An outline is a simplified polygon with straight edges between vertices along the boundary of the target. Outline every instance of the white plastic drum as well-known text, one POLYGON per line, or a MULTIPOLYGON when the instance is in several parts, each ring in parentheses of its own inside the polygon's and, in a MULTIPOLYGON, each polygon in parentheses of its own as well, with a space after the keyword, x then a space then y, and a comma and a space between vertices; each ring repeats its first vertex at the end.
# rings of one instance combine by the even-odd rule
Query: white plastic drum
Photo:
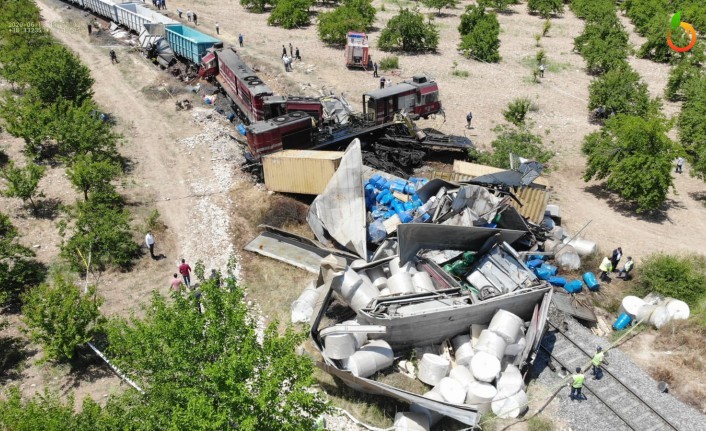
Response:
POLYGON ((356 352, 356 341, 353 334, 333 334, 325 337, 324 343, 325 343, 324 353, 330 358, 335 359, 344 359, 348 358, 356 352))
MULTIPOLYGON (((410 404, 410 411, 425 414, 429 421, 430 426, 432 426, 438 422, 444 416, 436 412, 429 410, 421 405, 415 404, 410 404)), ((422 395, 425 398, 437 401, 445 402, 444 397, 439 393, 434 391, 430 391, 422 395)))
POLYGON ((493 331, 504 339, 506 343, 514 343, 518 338, 521 333, 521 329, 524 324, 524 321, 513 313, 501 309, 496 312, 489 325, 489 330, 493 331))
POLYGON ((476 408, 480 414, 484 414, 490 411, 492 399, 496 396, 497 392, 496 388, 491 384, 482 382, 474 382, 469 385, 466 398, 466 404, 476 408))
POLYGON ((447 376, 450 369, 450 362, 440 356, 429 353, 425 353, 422 358, 419 364, 418 379, 423 382, 432 386, 436 386, 441 380, 443 378, 447 376))
POLYGON ((517 418, 527 405, 528 401, 526 393, 521 390, 517 392, 513 393, 506 390, 500 389, 494 398, 491 404, 492 410, 495 415, 500 418, 517 418))
MULTIPOLYGON (((352 334, 356 341, 356 349, 359 349, 367 343, 367 334, 365 333, 354 333, 352 334)), ((353 320, 349 320, 351 321, 345 321, 341 324, 346 325, 352 325, 359 326, 359 323, 353 320)))
POLYGON ((389 270, 391 275, 394 275, 400 272, 400 260, 398 256, 396 256, 396 257, 389 261, 388 264, 389 270))
POLYGON ((628 314, 632 319, 635 319, 641 307, 645 304, 644 300, 638 297, 634 296, 627 296, 622 299, 621 306, 618 312, 618 316, 624 312, 628 314))
POLYGON ((428 292, 434 292, 435 290, 431 277, 427 272, 421 271, 423 272, 417 272, 412 275, 412 281, 414 289, 417 292, 423 293, 428 292))
POLYGON ((524 349, 526 345, 526 340, 523 336, 517 343, 508 345, 505 350, 504 355, 505 353, 505 356, 515 357, 520 354, 521 354, 524 349))
POLYGON ((501 360, 504 355, 505 349, 507 346, 507 342, 500 335, 488 329, 482 331, 477 343, 475 347, 475 351, 478 352, 482 351, 491 354, 501 360))
POLYGON ((454 351, 454 356, 456 364, 461 365, 468 365, 473 357, 474 352, 473 348, 471 344, 471 339, 470 335, 461 335, 454 337, 451 341, 454 351))
POLYGON ((467 389, 470 384, 476 380, 470 370, 467 366, 455 366, 449 373, 449 377, 457 381, 466 389, 467 389))
POLYGON ((470 368, 472 373, 476 380, 483 382, 491 382, 499 375, 501 368, 501 364, 499 359, 495 356, 486 352, 480 351, 475 353, 471 361, 470 368))
POLYGON ((466 388, 461 383, 454 379, 449 377, 443 377, 440 381, 435 390, 440 393, 447 402, 454 404, 463 404, 466 397, 466 388))
POLYGON ((394 431, 429 431, 430 424, 428 415, 424 413, 404 412, 398 412, 394 419, 394 431))
POLYGON ((291 304, 291 321, 294 323, 304 323, 309 321, 314 310, 315 305, 320 293, 323 289, 323 285, 321 288, 317 289, 314 282, 311 282, 307 287, 295 301, 291 304))
POLYGON ((357 377, 368 377, 374 374, 378 371, 387 368, 392 365, 394 359, 393 352, 388 343, 382 340, 374 340, 349 357, 345 364, 347 370, 357 377))
POLYGON ((412 281, 412 276, 408 272, 400 271, 390 277, 387 281, 387 285, 390 290, 392 294, 403 294, 414 293, 415 291, 412 281))
POLYGON ((471 325, 472 347, 476 347, 479 338, 482 331, 486 329, 488 329, 488 325, 474 324, 471 325))
POLYGON ((522 388, 523 384, 523 379, 519 369, 513 365, 507 365, 506 369, 501 373, 496 386, 499 391, 506 391, 510 393, 514 393, 518 391, 522 388))
POLYGON ((664 306, 657 306, 650 316, 649 321, 653 326, 659 329, 663 326, 668 322, 670 317, 667 308, 664 306))
POLYGON ((376 267, 370 268, 366 270, 368 276, 372 282, 373 286, 380 290, 384 289, 386 287, 387 279, 384 270, 380 265, 376 267))
POLYGON ((684 320, 689 318, 690 314, 690 309, 688 305, 684 302, 680 300, 674 299, 667 303, 666 307, 671 319, 678 320, 684 320))
POLYGON ((569 242, 570 245, 574 247, 579 256, 583 257, 591 255, 597 252, 597 245, 595 242, 585 239, 577 238, 569 242))
POLYGON ((392 294, 392 293, 389 288, 385 288, 381 290, 380 291, 380 295, 378 296, 387 296, 392 294))
POLYGON ((638 312, 635 320, 638 322, 643 322, 648 323, 651 315, 658 306, 650 304, 645 302, 640 308, 638 312))

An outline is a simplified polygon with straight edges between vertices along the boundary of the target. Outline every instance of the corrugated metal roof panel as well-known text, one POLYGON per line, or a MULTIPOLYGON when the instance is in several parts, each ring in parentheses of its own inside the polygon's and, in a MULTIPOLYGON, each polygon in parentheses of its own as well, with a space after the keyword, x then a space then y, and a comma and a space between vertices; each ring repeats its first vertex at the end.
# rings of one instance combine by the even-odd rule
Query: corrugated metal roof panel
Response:
MULTIPOLYGON (((459 160, 454 160, 453 172, 469 178, 465 179, 471 179, 480 176, 505 171, 505 169, 498 168, 489 166, 466 162, 459 160)), ((533 182, 538 185, 547 186, 550 186, 548 179, 544 177, 539 177, 533 182)))

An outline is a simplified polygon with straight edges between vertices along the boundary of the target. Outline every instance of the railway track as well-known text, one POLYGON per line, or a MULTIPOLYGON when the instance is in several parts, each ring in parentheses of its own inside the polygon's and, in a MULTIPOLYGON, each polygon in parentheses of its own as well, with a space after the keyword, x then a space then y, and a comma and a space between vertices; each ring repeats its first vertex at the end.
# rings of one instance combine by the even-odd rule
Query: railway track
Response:
MULTIPOLYGON (((589 392, 604 405, 630 429, 636 431, 656 431, 681 430, 676 425, 646 401, 634 390, 628 384, 612 373, 603 365, 603 377, 599 380, 592 380, 588 374, 583 389, 589 392)), ((590 349, 580 345, 552 323, 548 322, 553 331, 548 333, 549 337, 545 337, 541 346, 555 362, 570 372, 577 367, 584 368, 594 353, 592 345, 590 349)))

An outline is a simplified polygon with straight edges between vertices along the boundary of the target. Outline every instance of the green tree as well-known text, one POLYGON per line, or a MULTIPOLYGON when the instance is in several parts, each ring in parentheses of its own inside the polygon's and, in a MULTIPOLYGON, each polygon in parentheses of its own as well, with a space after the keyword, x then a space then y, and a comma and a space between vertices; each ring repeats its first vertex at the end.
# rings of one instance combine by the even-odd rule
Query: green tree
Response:
POLYGON ((496 13, 486 13, 483 7, 472 5, 467 7, 465 12, 461 17, 461 23, 458 30, 461 34, 461 42, 459 46, 459 50, 463 51, 467 57, 471 57, 488 62, 498 62, 501 58, 499 52, 500 42, 499 38, 500 28, 496 13))
POLYGON ((155 292, 143 319, 133 318, 131 322, 115 318, 108 326, 108 354, 121 369, 136 379, 146 392, 145 403, 138 400, 131 405, 121 424, 121 430, 193 429, 217 431, 234 428, 245 431, 309 430, 314 428, 315 420, 328 408, 321 397, 310 388, 314 385, 312 360, 305 355, 298 355, 294 350, 305 338, 307 334, 295 332, 290 327, 280 336, 277 322, 271 323, 258 342, 255 320, 244 303, 243 292, 231 278, 226 278, 221 289, 211 280, 201 283, 199 298, 174 292, 170 302, 155 292))
POLYGON ((84 194, 84 199, 88 201, 88 194, 90 190, 113 190, 112 185, 109 183, 121 173, 121 168, 119 164, 109 159, 102 160, 93 154, 83 154, 77 156, 67 171, 67 175, 75 188, 84 194))
POLYGON ((706 274, 704 270, 706 263, 704 256, 695 254, 677 255, 672 255, 657 253, 648 256, 636 270, 638 274, 636 289, 640 295, 654 292, 686 302, 693 307, 698 305, 706 295, 706 274))
POLYGON ((372 4, 372 0, 343 0, 341 4, 343 8, 350 9, 354 10, 363 17, 366 29, 370 27, 374 23, 376 14, 376 9, 372 4))
POLYGON ((441 16, 441 8, 454 8, 458 4, 458 0, 421 0, 422 4, 431 9, 437 9, 437 16, 441 16))
POLYGON ((399 14, 389 20, 386 27, 382 31, 378 42, 378 46, 381 50, 388 51, 400 50, 407 52, 433 51, 437 48, 439 40, 439 34, 438 30, 434 24, 424 22, 424 17, 421 13, 404 8, 400 10, 399 14))
POLYGON ((618 115, 606 121, 604 129, 586 136, 582 149, 587 158, 587 166, 583 178, 587 182, 593 179, 605 181, 605 187, 616 193, 624 200, 634 204, 638 213, 653 211, 661 208, 665 202, 670 188, 673 188, 673 179, 671 175, 672 161, 679 153, 679 149, 667 136, 668 126, 663 118, 651 116, 618 115))
POLYGON ((628 34, 614 14, 612 17, 599 22, 591 22, 587 23, 582 34, 575 38, 574 42, 575 50, 580 53, 586 62, 588 72, 594 74, 602 74, 614 68, 619 67, 625 64, 629 52, 628 39, 628 34))
POLYGON ((0 307, 13 296, 17 295, 27 288, 34 286, 42 282, 46 274, 46 267, 32 258, 36 255, 32 250, 19 243, 20 234, 12 224, 10 218, 6 215, 0 212, 0 307))
POLYGON ((90 259, 91 265, 90 271, 100 272, 111 266, 123 268, 129 268, 139 252, 139 245, 133 241, 130 225, 130 214, 114 201, 112 191, 107 194, 98 193, 90 196, 88 201, 78 202, 68 209, 68 220, 63 220, 60 224, 60 233, 62 237, 71 234, 61 244, 61 256, 69 262, 73 270, 82 272, 86 270, 86 264, 90 259))
POLYGON ((589 87, 589 109, 593 110, 601 106, 609 113, 645 116, 649 113, 657 112, 661 106, 660 100, 650 100, 647 85, 640 79, 640 75, 632 69, 628 64, 612 69, 592 82, 589 87))
POLYGON ((572 0, 570 4, 570 8, 579 19, 584 19, 588 22, 600 22, 606 19, 615 19, 615 2, 611 0, 572 0))
POLYGON ((534 108, 532 101, 526 97, 523 97, 515 99, 509 103, 507 109, 503 110, 502 114, 507 121, 519 127, 520 126, 524 126, 527 114, 534 108))
POLYGON ((665 88, 665 99, 672 101, 684 101, 686 98, 685 89, 692 81, 705 76, 699 63, 693 63, 689 61, 681 61, 671 68, 667 84, 665 88))
POLYGON ((32 29, 41 29, 39 8, 34 2, 14 1, 3 1, 0 10, 0 23, 4 23, 0 28, 0 69, 0 75, 12 83, 18 83, 22 86, 27 83, 27 76, 26 69, 30 60, 37 51, 51 43, 51 39, 47 32, 25 32, 15 24, 33 25, 32 29))
POLYGON ((510 155, 511 153, 521 157, 533 160, 544 164, 550 160, 554 155, 552 151, 545 149, 541 136, 532 133, 528 128, 524 127, 516 128, 505 125, 500 125, 492 130, 498 135, 491 145, 493 152, 480 152, 476 150, 471 150, 470 156, 482 164, 510 170, 510 155))
POLYGON ((699 78, 690 80, 684 88, 685 100, 678 118, 677 123, 680 141, 686 152, 691 165, 690 173, 695 176, 706 181, 706 75, 699 78))
POLYGON ((24 151, 27 156, 33 158, 39 158, 47 150, 45 144, 51 136, 51 126, 56 120, 51 111, 45 107, 43 103, 37 98, 27 93, 24 97, 18 98, 10 96, 6 97, 0 105, 0 115, 5 121, 8 132, 15 137, 22 138, 25 143, 24 151))
MULTIPOLYGON (((670 14, 663 12, 653 16, 644 30, 644 36, 648 39, 639 49, 637 55, 641 58, 645 58, 657 62, 668 62, 675 58, 679 58, 679 55, 674 52, 665 41, 666 34, 670 29, 670 14)), ((671 31, 671 38, 673 42, 679 46, 684 46, 688 44, 688 34, 680 27, 671 31)))
POLYGON ((0 171, 0 177, 6 181, 6 189, 2 191, 2 195, 8 197, 14 197, 22 199, 25 204, 29 200, 32 209, 36 211, 36 205, 33 198, 44 197, 43 193, 39 189, 39 183, 45 172, 46 168, 31 162, 24 168, 19 168, 15 167, 14 162, 10 161, 7 167, 0 171))
POLYGON ((331 44, 346 44, 346 34, 351 31, 365 31, 373 24, 375 17, 376 10, 371 4, 370 0, 345 0, 342 5, 331 12, 326 12, 318 14, 318 33, 321 40, 326 43, 331 44))
POLYGON ((278 0, 272 11, 268 20, 268 25, 278 25, 286 29, 290 29, 309 25, 309 9, 313 4, 313 0, 278 0))
POLYGON ((51 284, 43 284, 28 291, 23 297, 23 322, 27 325, 30 338, 41 345, 44 351, 46 360, 55 360, 64 361, 73 358, 77 347, 90 341, 102 323, 99 308, 103 300, 97 295, 95 286, 89 286, 88 292, 84 295, 74 283, 60 275, 56 275, 51 284))
POLYGON ((527 5, 530 13, 537 14, 544 18, 548 18, 554 15, 558 15, 563 13, 564 5, 563 0, 528 0, 527 5))
POLYGON ((266 0, 240 0, 240 5, 246 8, 249 12, 260 13, 264 12, 267 4, 272 4, 266 0))
POLYGON ((626 0, 623 5, 627 15, 635 26, 638 33, 643 36, 647 34, 650 23, 656 15, 667 15, 667 10, 671 8, 666 0, 626 0))
POLYGON ((50 103, 62 99, 79 103, 91 98, 93 93, 91 88, 94 82, 90 75, 90 70, 80 62, 79 58, 66 48, 58 44, 50 44, 41 47, 32 55, 24 71, 27 75, 27 82, 43 102, 50 103))

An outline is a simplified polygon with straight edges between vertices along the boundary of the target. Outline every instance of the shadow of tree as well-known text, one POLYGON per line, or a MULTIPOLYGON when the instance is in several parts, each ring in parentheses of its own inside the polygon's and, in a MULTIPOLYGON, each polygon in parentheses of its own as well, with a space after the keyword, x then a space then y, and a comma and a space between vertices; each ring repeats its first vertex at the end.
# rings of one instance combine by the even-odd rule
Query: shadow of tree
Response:
POLYGON ((17 337, 0 337, 0 385, 3 385, 10 381, 19 379, 21 375, 20 365, 28 358, 36 354, 36 350, 27 349, 28 341, 17 337))
POLYGON ((100 379, 112 376, 114 375, 113 371, 108 367, 102 359, 98 356, 87 346, 79 346, 73 359, 68 363, 70 370, 66 381, 60 388, 62 394, 66 394, 80 386, 80 384, 85 382, 92 383, 100 379))
POLYGON ((673 221, 668 215, 668 209, 685 209, 685 206, 681 203, 672 199, 668 199, 660 209, 649 212, 641 213, 637 213, 635 204, 625 201, 616 194, 605 188, 603 183, 584 187, 584 191, 588 192, 597 198, 606 202, 612 210, 616 211, 622 215, 651 223, 662 224, 666 222, 673 223, 673 221))
POLYGON ((36 207, 33 212, 36 217, 41 219, 54 220, 58 215, 60 211, 61 203, 60 199, 54 198, 48 198, 40 200, 38 203, 37 201, 36 207))
POLYGON ((699 202, 706 206, 706 191, 701 191, 699 192, 690 192, 689 191, 688 196, 694 200, 699 202))

